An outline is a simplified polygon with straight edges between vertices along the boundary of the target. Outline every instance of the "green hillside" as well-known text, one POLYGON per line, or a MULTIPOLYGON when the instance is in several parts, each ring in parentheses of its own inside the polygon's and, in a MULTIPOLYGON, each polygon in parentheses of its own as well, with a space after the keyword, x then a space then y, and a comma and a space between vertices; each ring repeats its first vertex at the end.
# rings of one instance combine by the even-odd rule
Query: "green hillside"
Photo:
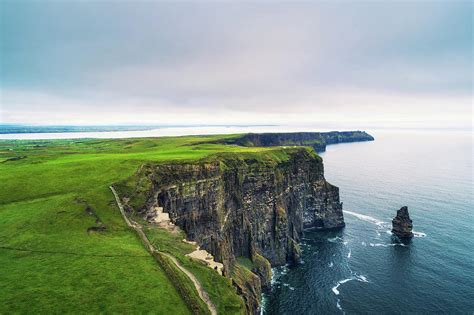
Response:
MULTIPOLYGON (((282 149, 268 148, 247 148, 228 145, 202 143, 222 138, 221 136, 143 139, 18 141, 0 141, 0 290, 2 297, 0 313, 19 312, 23 313, 104 312, 137 313, 151 311, 158 313, 186 314, 190 312, 174 285, 157 261, 147 252, 134 232, 127 227, 117 207, 109 186, 132 176, 144 162, 164 162, 202 159, 222 152, 266 158, 281 157, 282 149)), ((190 250, 181 244, 174 247, 172 242, 180 243, 176 237, 161 231, 151 231, 154 243, 170 250, 202 283, 220 313, 242 313, 244 309, 242 300, 236 293, 229 280, 221 277, 217 281, 215 272, 184 256, 190 250)))

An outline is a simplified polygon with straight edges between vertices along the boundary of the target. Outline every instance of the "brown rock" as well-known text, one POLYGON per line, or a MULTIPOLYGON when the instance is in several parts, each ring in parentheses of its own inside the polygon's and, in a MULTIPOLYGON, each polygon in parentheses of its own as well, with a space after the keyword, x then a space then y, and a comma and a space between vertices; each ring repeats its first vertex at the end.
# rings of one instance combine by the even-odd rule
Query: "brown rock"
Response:
POLYGON ((397 211, 397 215, 396 216, 392 221, 392 233, 400 238, 409 238, 413 237, 413 233, 412 232, 413 226, 412 221, 409 216, 408 209, 405 205, 404 207, 397 211))

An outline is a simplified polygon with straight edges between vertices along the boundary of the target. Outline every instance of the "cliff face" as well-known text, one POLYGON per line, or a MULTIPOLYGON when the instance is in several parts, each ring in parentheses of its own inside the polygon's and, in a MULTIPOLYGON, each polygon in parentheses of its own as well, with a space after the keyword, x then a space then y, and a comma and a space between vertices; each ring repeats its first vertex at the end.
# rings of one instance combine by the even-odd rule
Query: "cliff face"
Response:
MULTIPOLYGON (((269 263, 274 266, 297 262, 300 255, 299 243, 303 228, 336 228, 343 227, 344 223, 338 188, 328 183, 324 177, 322 159, 304 148, 290 149, 289 158, 283 161, 264 162, 249 158, 239 159, 223 157, 210 161, 205 161, 188 164, 175 164, 148 166, 146 173, 152 184, 146 207, 142 208, 143 215, 149 220, 153 220, 157 213, 155 207, 163 207, 163 211, 169 213, 171 220, 185 231, 188 239, 195 241, 224 264, 224 274, 232 277, 237 257, 243 256, 251 259, 255 266, 252 271, 260 277, 260 283, 264 287, 269 285, 271 272, 269 263)), ((248 283, 236 281, 239 290, 243 292, 250 312, 254 312, 259 306, 260 294, 260 284, 253 290, 248 290, 248 283)), ((254 285, 259 282, 251 277, 254 285)))
POLYGON ((372 141, 375 139, 370 135, 363 131, 351 131, 335 132, 306 132, 284 133, 249 133, 236 138, 223 140, 226 143, 231 144, 235 144, 243 146, 258 146, 262 147, 277 146, 311 146, 318 152, 322 152, 326 150, 326 145, 349 142, 372 141))
POLYGON ((392 231, 393 235, 395 235, 400 238, 409 238, 413 237, 413 225, 408 212, 408 208, 405 206, 397 210, 397 214, 396 216, 392 221, 392 227, 393 225, 392 231))

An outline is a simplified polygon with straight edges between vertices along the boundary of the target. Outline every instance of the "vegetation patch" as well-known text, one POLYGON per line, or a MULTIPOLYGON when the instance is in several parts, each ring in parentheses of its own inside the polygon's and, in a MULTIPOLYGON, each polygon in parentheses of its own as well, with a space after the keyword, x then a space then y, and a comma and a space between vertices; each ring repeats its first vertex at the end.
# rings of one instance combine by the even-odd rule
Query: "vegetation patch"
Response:
MULTIPOLYGON (((273 158, 286 159, 282 148, 246 148, 233 145, 203 143, 219 139, 224 136, 197 136, 189 137, 130 139, 27 140, 0 140, 0 161, 11 160, 0 164, 0 286, 2 294, 0 313, 143 313, 151 311, 162 314, 189 314, 190 310, 165 271, 145 249, 136 234, 127 227, 115 203, 114 197, 108 187, 119 183, 121 189, 132 189, 137 198, 130 201, 136 205, 143 204, 151 183, 138 174, 143 164, 152 166, 164 163, 195 163, 201 161, 217 161, 217 154, 229 154, 229 159, 257 159, 269 164, 273 158), (29 158, 16 159, 25 156, 29 158)), ((198 278, 221 314, 240 314, 246 310, 230 281, 204 265, 185 256, 191 249, 173 234, 165 230, 156 240, 156 247, 171 253, 198 278)))
POLYGON ((158 252, 154 252, 153 255, 165 271, 167 275, 172 282, 180 293, 183 298, 184 298, 185 302, 193 314, 211 314, 206 304, 202 301, 193 285, 185 274, 177 268, 175 264, 169 258, 162 254, 158 252))

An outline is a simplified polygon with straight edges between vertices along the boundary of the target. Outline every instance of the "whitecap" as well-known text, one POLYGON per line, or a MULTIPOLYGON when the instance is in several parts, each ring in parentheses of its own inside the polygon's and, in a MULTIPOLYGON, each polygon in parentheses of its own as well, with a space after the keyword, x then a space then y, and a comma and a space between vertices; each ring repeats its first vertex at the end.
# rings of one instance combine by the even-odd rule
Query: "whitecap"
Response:
POLYGON ((356 275, 355 278, 356 276, 356 280, 358 280, 358 281, 367 283, 369 282, 365 276, 363 275, 356 275))
POLYGON ((381 227, 382 226, 386 224, 386 222, 382 221, 370 216, 354 212, 345 210, 343 212, 354 216, 361 220, 374 224, 381 227))
POLYGON ((427 236, 426 233, 413 231, 414 238, 415 237, 425 237, 427 236))
POLYGON ((351 251, 350 249, 347 255, 347 258, 350 258, 351 256, 351 251))
POLYGON ((296 289, 293 287, 289 287, 290 290, 294 291, 296 289))
POLYGON ((332 268, 333 266, 333 262, 331 262, 328 264, 329 268, 332 268))
POLYGON ((382 247, 399 246, 406 247, 406 245, 402 243, 395 243, 387 244, 375 243, 375 244, 373 243, 368 244, 372 247, 382 247))
POLYGON ((364 246, 367 246, 366 242, 363 241, 363 242, 360 243, 364 246))
POLYGON ((340 293, 338 289, 340 285, 352 280, 354 280, 354 278, 349 278, 345 279, 338 281, 336 285, 332 288, 332 290, 335 295, 339 295, 340 293))
POLYGON ((366 283, 369 283, 368 279, 363 275, 355 275, 354 277, 348 278, 338 281, 334 287, 332 287, 332 290, 335 295, 339 295, 340 293, 338 289, 340 285, 350 281, 355 280, 366 283))
POLYGON ((337 243, 337 242, 342 240, 342 238, 338 236, 333 238, 328 238, 328 241, 333 243, 337 243))

